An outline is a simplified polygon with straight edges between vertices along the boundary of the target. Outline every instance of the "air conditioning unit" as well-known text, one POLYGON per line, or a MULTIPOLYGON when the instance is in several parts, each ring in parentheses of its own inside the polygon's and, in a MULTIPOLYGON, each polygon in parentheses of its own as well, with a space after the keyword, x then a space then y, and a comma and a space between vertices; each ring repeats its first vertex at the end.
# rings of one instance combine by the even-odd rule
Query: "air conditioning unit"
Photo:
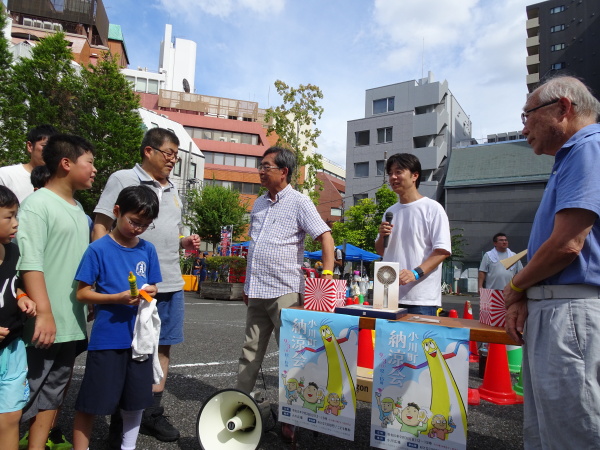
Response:
POLYGON ((58 23, 53 23, 52 26, 53 30, 57 32, 62 32, 63 30, 62 24, 58 23))
POLYGON ((40 20, 34 20, 33 23, 33 27, 39 28, 43 28, 43 22, 40 20))
POLYGON ((44 21, 43 23, 43 27, 41 27, 45 30, 53 30, 53 26, 52 22, 44 21))
POLYGON ((232 143, 238 143, 238 139, 234 138, 231 138, 230 141, 232 143))
POLYGON ((226 142, 227 140, 227 138, 222 136, 219 138, 219 141, 226 142))
POLYGON ((29 18, 23 18, 23 25, 26 26, 33 27, 33 19, 29 18))

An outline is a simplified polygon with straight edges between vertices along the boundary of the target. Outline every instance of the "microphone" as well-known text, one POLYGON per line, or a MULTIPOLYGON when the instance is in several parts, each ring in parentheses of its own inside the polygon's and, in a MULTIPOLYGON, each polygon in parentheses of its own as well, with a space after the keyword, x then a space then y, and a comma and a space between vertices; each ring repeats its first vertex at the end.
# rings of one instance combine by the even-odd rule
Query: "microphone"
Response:
MULTIPOLYGON (((391 223, 391 222, 393 218, 393 213, 388 211, 385 215, 385 221, 389 223, 391 223)), ((383 239, 385 239, 383 241, 384 249, 387 248, 389 240, 389 235, 385 235, 383 239)))

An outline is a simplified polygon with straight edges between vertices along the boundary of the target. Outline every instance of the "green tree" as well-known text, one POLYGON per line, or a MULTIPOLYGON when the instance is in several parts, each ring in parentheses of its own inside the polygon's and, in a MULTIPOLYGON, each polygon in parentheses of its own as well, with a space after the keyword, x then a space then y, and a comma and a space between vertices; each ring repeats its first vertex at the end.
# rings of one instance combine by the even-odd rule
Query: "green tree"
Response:
POLYGON ((220 226, 233 225, 233 240, 238 240, 246 233, 249 222, 247 218, 248 202, 242 199, 238 191, 214 185, 204 185, 202 190, 193 189, 187 195, 187 207, 186 222, 190 227, 193 233, 197 233, 203 240, 213 244, 213 252, 220 240, 220 226))
MULTIPOLYGON (((9 112, 13 102, 12 98, 14 97, 12 86, 10 82, 13 75, 12 61, 13 61, 12 55, 9 49, 9 43, 4 34, 0 32, 0 121, 3 125, 2 133, 0 133, 0 166, 6 165, 12 162, 12 152, 7 151, 7 144, 10 140, 10 128, 5 126, 11 121, 9 112)), ((3 5, 0 5, 0 30, 3 30, 6 25, 6 17, 3 5)), ((23 141, 22 150, 26 147, 23 141)))
POLYGON ((321 155, 308 152, 312 148, 317 149, 316 139, 320 136, 321 132, 318 128, 314 128, 318 119, 320 119, 324 111, 323 107, 318 105, 318 101, 324 97, 319 87, 311 84, 301 85, 297 88, 289 86, 281 80, 277 80, 274 84, 283 101, 282 105, 266 110, 265 121, 274 123, 268 127, 267 134, 277 133, 278 138, 277 145, 289 148, 295 151, 297 163, 297 170, 292 180, 293 187, 300 191, 307 190, 313 202, 317 203, 322 189, 322 182, 316 178, 318 170, 323 168, 321 155), (300 169, 305 166, 304 182, 300 182, 300 169))
POLYGON ((13 73, 10 82, 14 98, 6 113, 11 119, 4 127, 11 135, 6 147, 11 152, 12 162, 21 162, 27 159, 25 144, 27 128, 47 123, 53 125, 60 131, 74 133, 77 129, 78 120, 77 99, 81 97, 83 84, 72 61, 73 55, 62 32, 44 37, 31 51, 31 58, 20 58, 13 67, 13 73))
POLYGON ((139 107, 139 97, 131 88, 130 84, 119 70, 116 57, 106 51, 95 65, 90 65, 81 74, 83 89, 80 97, 77 102, 78 114, 78 126, 74 131, 94 144, 96 150, 95 165, 98 171, 92 189, 80 192, 78 198, 86 211, 92 212, 110 175, 115 171, 132 166, 133 162, 141 160, 139 149, 144 132, 142 119, 136 111, 139 107))
POLYGON ((388 208, 397 202, 397 196, 387 185, 383 185, 375 194, 376 202, 369 198, 360 200, 359 204, 350 207, 345 213, 344 218, 344 222, 335 222, 332 229, 332 234, 335 242, 339 245, 345 240, 346 242, 368 251, 375 252, 375 248, 374 244, 383 215, 388 208))
MULTIPOLYGON (((92 190, 78 192, 77 196, 86 211, 91 213, 109 176, 116 171, 132 165, 132 161, 139 160, 139 147, 143 134, 143 123, 137 111, 139 107, 139 96, 133 92, 130 84, 120 72, 116 59, 108 53, 104 53, 96 64, 79 69, 72 61, 73 54, 62 32, 46 36, 33 48, 31 58, 22 58, 15 65, 8 82, 15 99, 9 99, 10 106, 2 111, 3 132, 8 156, 3 164, 22 162, 28 159, 25 147, 27 129, 46 123, 53 125, 61 132, 76 134, 90 141, 96 149, 95 165, 98 171, 92 190)), ((7 98, 0 88, 0 104, 7 98)), ((0 42, 0 67, 2 51, 0 42)))

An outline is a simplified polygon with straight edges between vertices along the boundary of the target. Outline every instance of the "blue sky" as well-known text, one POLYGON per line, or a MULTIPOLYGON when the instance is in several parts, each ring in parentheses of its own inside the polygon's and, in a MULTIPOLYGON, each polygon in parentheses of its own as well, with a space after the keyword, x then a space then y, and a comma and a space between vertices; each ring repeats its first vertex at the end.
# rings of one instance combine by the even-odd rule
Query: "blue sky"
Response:
POLYGON ((166 23, 173 24, 173 36, 197 42, 196 93, 255 101, 263 108, 281 104, 272 83, 278 78, 292 86, 310 83, 318 85, 324 93, 324 115, 316 125, 323 132, 318 141, 318 151, 331 160, 345 167, 345 156, 347 121, 364 117, 364 95, 366 89, 420 78, 432 70, 435 81, 447 80, 451 91, 472 120, 474 139, 485 138, 487 134, 521 129, 520 114, 526 95, 525 7, 535 0, 373 0, 113 0, 104 0, 110 23, 121 24, 130 60, 130 68, 145 67, 156 72, 158 68, 159 49, 166 23))

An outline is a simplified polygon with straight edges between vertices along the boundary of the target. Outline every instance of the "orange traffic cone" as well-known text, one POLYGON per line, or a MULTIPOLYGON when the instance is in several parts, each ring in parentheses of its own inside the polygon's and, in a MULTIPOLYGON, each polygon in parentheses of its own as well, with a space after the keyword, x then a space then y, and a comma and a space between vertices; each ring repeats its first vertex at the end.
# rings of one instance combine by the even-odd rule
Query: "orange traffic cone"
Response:
POLYGON ((508 366, 508 360, 505 345, 490 343, 488 347, 488 353, 483 383, 479 388, 481 398, 492 403, 503 405, 523 403, 523 397, 515 393, 512 387, 512 382, 508 366))
POLYGON ((366 329, 359 329, 358 346, 358 358, 357 362, 359 367, 373 369, 374 365, 374 345, 372 335, 372 330, 366 329))
MULTIPOLYGON (((479 357, 478 348, 476 342, 470 340, 469 345, 469 363, 475 363, 479 362, 479 357)), ((471 302, 467 300, 465 303, 464 309, 463 318, 472 320, 473 318, 471 302)))

